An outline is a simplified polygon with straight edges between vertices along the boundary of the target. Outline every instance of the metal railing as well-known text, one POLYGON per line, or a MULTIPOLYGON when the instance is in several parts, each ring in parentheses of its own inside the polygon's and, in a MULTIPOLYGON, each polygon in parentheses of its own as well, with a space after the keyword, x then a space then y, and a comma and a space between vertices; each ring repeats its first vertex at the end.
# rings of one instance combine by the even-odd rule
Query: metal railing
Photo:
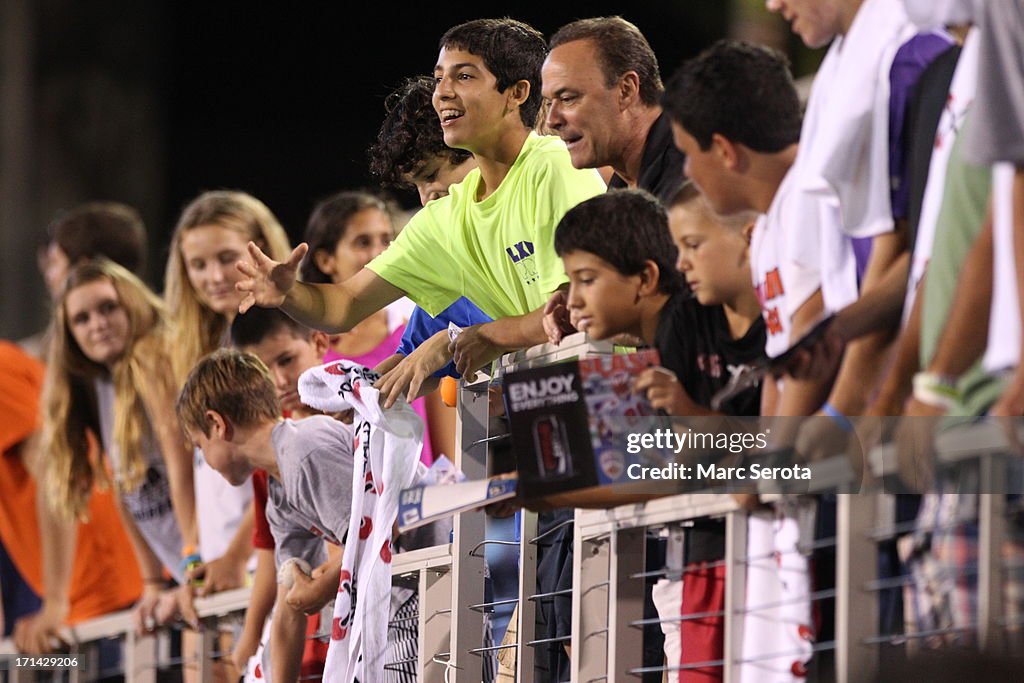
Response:
MULTIPOLYGON (((729 494, 693 492, 601 510, 575 510, 573 522, 572 632, 569 636, 571 679, 578 682, 638 680, 645 672, 675 672, 685 668, 720 668, 726 682, 737 681, 744 660, 743 633, 746 615, 772 605, 748 605, 746 598, 746 569, 755 558, 748 556, 748 512, 729 494), (719 612, 672 616, 664 620, 643 617, 645 581, 664 571, 645 564, 645 540, 651 532, 709 517, 725 520, 725 607, 719 612), (653 667, 643 665, 643 625, 711 616, 724 618, 724 652, 720 660, 653 667)), ((909 644, 952 634, 966 634, 984 651, 1012 652, 1024 618, 1009 608, 1002 592, 1008 572, 1021 570, 1021 559, 1003 557, 1009 532, 1007 496, 993 493, 978 494, 978 549, 976 565, 964 570, 977 573, 977 612, 971 623, 914 632, 879 634, 879 597, 884 590, 900 590, 911 581, 907 577, 878 578, 878 544, 913 530, 915 524, 894 521, 894 496, 884 484, 896 474, 895 453, 891 446, 878 447, 868 455, 876 483, 865 493, 844 455, 812 464, 812 478, 801 494, 784 493, 767 481, 758 486, 762 502, 835 494, 836 532, 825 539, 802 539, 795 553, 835 548, 834 588, 811 589, 805 600, 834 602, 834 637, 810 647, 818 658, 827 652, 830 671, 816 673, 823 679, 852 683, 875 677, 885 651, 914 649, 909 644)), ((484 547, 511 542, 485 539, 484 513, 472 511, 454 515, 452 544, 394 555, 394 576, 415 576, 419 594, 417 668, 420 680, 430 683, 477 683, 491 676, 486 662, 498 651, 515 650, 515 680, 534 681, 535 647, 559 639, 539 638, 535 628, 538 603, 554 595, 537 591, 537 514, 523 511, 519 532, 518 596, 487 601, 484 595, 484 547), (485 636, 486 612, 510 604, 517 605, 513 643, 490 642, 485 636)), ((496 377, 460 385, 456 465, 472 480, 492 474, 492 451, 504 442, 502 426, 490 415, 488 393, 505 372, 612 350, 576 339, 555 348, 545 345, 503 358, 496 377)), ((75 652, 86 653, 99 639, 116 638, 124 643, 124 665, 128 680, 149 683, 168 658, 168 632, 149 639, 134 636, 129 613, 119 613, 80 625, 63 633, 75 652)), ((937 438, 936 451, 940 464, 977 467, 980 491, 997 491, 1006 477, 1008 442, 999 425, 979 423, 953 429, 937 438)), ((246 610, 248 590, 238 590, 199 600, 196 606, 207 628, 200 649, 203 680, 208 680, 217 624, 246 610)), ((85 681, 96 672, 87 666, 69 673, 70 681, 85 681)), ((13 671, 10 681, 32 680, 30 673, 13 671)), ((11 643, 0 642, 0 655, 13 653, 11 643)))

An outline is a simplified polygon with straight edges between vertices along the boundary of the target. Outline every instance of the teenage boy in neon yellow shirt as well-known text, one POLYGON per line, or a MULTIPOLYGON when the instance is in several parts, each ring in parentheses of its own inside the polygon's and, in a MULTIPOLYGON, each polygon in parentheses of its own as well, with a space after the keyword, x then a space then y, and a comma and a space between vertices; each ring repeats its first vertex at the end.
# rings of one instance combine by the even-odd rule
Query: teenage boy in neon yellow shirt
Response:
POLYGON ((540 103, 540 67, 546 54, 544 37, 528 25, 509 19, 471 21, 449 30, 440 41, 440 53, 434 71, 436 86, 433 99, 447 146, 471 151, 479 166, 460 184, 452 187, 449 196, 432 202, 413 218, 389 249, 356 275, 340 285, 314 285, 295 282, 296 269, 308 247, 300 244, 286 263, 276 263, 250 244, 251 263, 238 264, 248 278, 237 285, 247 295, 239 309, 243 312, 253 305, 281 308, 302 323, 331 332, 343 332, 404 294, 434 316, 464 294, 495 321, 464 330, 453 347, 457 368, 462 374, 479 368, 503 352, 544 342, 543 306, 554 291, 567 285, 564 270, 553 248, 553 231, 564 213, 581 201, 606 191, 595 171, 574 169, 564 143, 554 137, 540 137, 530 131, 540 103))

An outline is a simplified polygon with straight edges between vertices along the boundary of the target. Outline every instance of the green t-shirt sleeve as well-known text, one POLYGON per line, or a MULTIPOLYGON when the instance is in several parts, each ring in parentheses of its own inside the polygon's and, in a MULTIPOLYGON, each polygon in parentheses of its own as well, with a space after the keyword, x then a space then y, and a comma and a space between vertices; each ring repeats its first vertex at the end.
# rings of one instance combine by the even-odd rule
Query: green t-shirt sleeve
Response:
POLYGON ((368 268, 386 281, 404 291, 408 297, 432 316, 436 316, 460 297, 461 273, 453 259, 448 256, 450 249, 447 232, 441 228, 439 217, 443 216, 448 203, 448 198, 436 200, 416 214, 387 249, 368 264, 368 268))
POLYGON ((581 202, 605 192, 607 188, 595 169, 575 169, 571 164, 567 150, 548 152, 546 162, 539 167, 536 186, 539 190, 536 196, 534 243, 537 269, 541 275, 540 290, 545 294, 549 294, 568 281, 561 259, 557 255, 554 248, 554 235, 558 224, 567 211, 581 202))

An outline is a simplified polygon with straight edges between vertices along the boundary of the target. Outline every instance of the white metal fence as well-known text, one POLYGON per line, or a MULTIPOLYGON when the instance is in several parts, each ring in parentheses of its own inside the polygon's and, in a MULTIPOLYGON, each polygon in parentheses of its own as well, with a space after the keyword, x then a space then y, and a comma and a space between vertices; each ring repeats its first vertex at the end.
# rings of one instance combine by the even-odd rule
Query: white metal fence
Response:
MULTIPOLYGON (((814 644, 817 659, 828 664, 814 669, 809 679, 854 683, 875 678, 881 661, 895 652, 902 657, 915 641, 964 632, 984 651, 1017 653, 1022 616, 1004 593, 1006 576, 1024 565, 1005 553, 1011 530, 1007 515, 1016 510, 1004 494, 978 494, 978 561, 963 570, 977 573, 977 619, 930 632, 879 634, 879 596, 882 591, 902 588, 909 580, 904 577, 878 579, 878 544, 910 530, 913 524, 894 521, 894 497, 881 486, 896 470, 893 447, 881 446, 870 454, 877 485, 872 491, 861 492, 845 456, 816 463, 808 495, 836 494, 836 530, 833 537, 801 542, 800 553, 831 546, 835 551, 835 588, 812 592, 810 599, 834 603, 834 639, 814 644)), ((652 574, 643 561, 646 535, 705 517, 724 518, 726 528, 724 634, 724 658, 699 666, 721 668, 725 682, 738 682, 744 617, 749 610, 744 598, 747 551, 747 514, 729 494, 689 493, 605 510, 575 511, 571 635, 565 639, 570 646, 572 680, 581 682, 638 680, 643 673, 642 634, 644 579, 652 574)), ((420 680, 430 683, 477 683, 493 676, 493 654, 504 649, 515 651, 515 681, 534 681, 535 646, 543 644, 535 629, 538 600, 552 596, 536 594, 537 514, 524 511, 521 517, 518 569, 520 591, 515 599, 487 602, 484 598, 484 548, 490 543, 510 543, 485 539, 484 513, 475 511, 455 515, 452 544, 395 555, 394 575, 415 576, 419 594, 417 666, 420 680), (487 639, 485 614, 499 602, 516 602, 515 642, 495 643, 487 639)), ((158 669, 181 664, 170 660, 169 632, 143 638, 133 635, 129 612, 100 618, 67 630, 65 637, 83 664, 66 675, 71 682, 97 678, 95 643, 112 638, 123 642, 123 670, 128 681, 155 682, 158 669)), ((1006 478, 1008 444, 1000 426, 982 422, 953 429, 937 440, 939 461, 976 468, 979 491, 997 491, 1006 478)), ((457 464, 471 480, 488 475, 493 449, 508 436, 489 412, 488 378, 460 388, 457 464)), ((202 680, 209 680, 218 624, 237 619, 247 606, 249 590, 242 589, 199 600, 197 606, 206 627, 198 655, 202 680)), ((555 349, 546 345, 503 359, 503 370, 609 351, 607 347, 568 344, 555 349)), ((10 681, 34 680, 35 672, 12 669, 5 674, 10 681)), ((10 662, 14 652, 10 642, 0 642, 0 660, 10 662)), ((761 490, 763 500, 782 496, 765 485, 761 490)), ((682 667, 670 663, 658 669, 670 675, 682 667)), ((708 615, 681 615, 680 620, 708 615)))

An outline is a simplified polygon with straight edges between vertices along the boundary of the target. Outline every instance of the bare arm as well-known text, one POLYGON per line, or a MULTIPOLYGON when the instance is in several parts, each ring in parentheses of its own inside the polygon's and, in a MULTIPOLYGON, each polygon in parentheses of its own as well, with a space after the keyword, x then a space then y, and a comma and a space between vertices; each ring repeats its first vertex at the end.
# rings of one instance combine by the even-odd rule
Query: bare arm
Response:
POLYGON ((366 268, 341 284, 311 284, 298 282, 296 278, 299 265, 309 246, 301 243, 284 264, 274 261, 265 255, 253 242, 248 245, 250 261, 240 261, 236 266, 246 277, 235 286, 246 295, 238 309, 243 313, 254 305, 271 308, 280 307, 290 316, 305 325, 331 333, 346 333, 367 317, 404 295, 404 292, 366 268))
POLYGON ((365 268, 351 278, 342 283, 335 285, 296 283, 284 301, 282 308, 289 316, 306 325, 331 333, 342 333, 347 332, 371 315, 406 294, 372 271, 365 268))
POLYGON ((249 503, 240 524, 229 545, 221 557, 205 563, 194 575, 197 578, 202 577, 204 581, 203 587, 196 592, 203 596, 244 586, 246 566, 253 550, 252 539, 254 523, 254 505, 249 503))
POLYGON ((165 464, 169 481, 171 502, 181 534, 184 547, 195 548, 199 547, 198 527, 195 502, 193 450, 186 441, 175 414, 166 408, 174 405, 175 397, 169 385, 164 382, 157 381, 144 383, 138 387, 165 464))
POLYGON ((948 376, 958 377, 968 370, 986 349, 993 285, 993 229, 991 212, 988 213, 985 224, 965 260, 959 279, 959 284, 934 356, 928 366, 929 371, 948 376))
POLYGON ((69 611, 69 591, 77 531, 75 522, 60 519, 51 508, 47 499, 45 486, 37 486, 36 506, 41 541, 44 595, 41 609, 36 613, 18 620, 14 627, 13 637, 19 650, 31 654, 44 654, 52 651, 51 642, 58 634, 59 629, 66 619, 69 611))
POLYGON ((265 622, 273 607, 277 595, 276 570, 273 550, 257 549, 257 564, 248 608, 246 611, 243 629, 232 653, 232 658, 236 667, 241 671, 245 670, 248 659, 254 655, 258 647, 265 622))
POLYGON ((548 334, 544 327, 545 307, 541 307, 527 314, 505 318, 464 329, 450 346, 459 373, 465 377, 497 358, 503 353, 548 342, 548 334))
MULTIPOLYGON (((424 389, 428 392, 436 388, 436 381, 432 374, 444 367, 451 359, 451 355, 447 330, 440 330, 385 372, 375 386, 382 394, 385 409, 393 406, 398 397, 404 394, 409 402, 424 393, 424 389)), ((379 368, 391 359, 387 359, 379 368)))
POLYGON ((306 625, 306 615, 292 608, 286 601, 287 592, 278 589, 271 629, 270 643, 272 680, 283 681, 295 681, 299 677, 306 625))
POLYGON ((144 594, 134 609, 133 620, 137 634, 152 632, 157 624, 156 612, 161 595, 163 568, 162 564, 139 531, 131 515, 125 508, 122 500, 118 497, 118 508, 126 531, 131 541, 144 581, 144 594))
POLYGON ((913 377, 920 367, 920 344, 921 314, 923 306, 923 289, 927 273, 918 284, 918 293, 906 325, 897 340, 892 366, 883 380, 877 397, 865 412, 869 415, 886 416, 895 416, 901 414, 905 403, 912 391, 912 383, 913 377))

